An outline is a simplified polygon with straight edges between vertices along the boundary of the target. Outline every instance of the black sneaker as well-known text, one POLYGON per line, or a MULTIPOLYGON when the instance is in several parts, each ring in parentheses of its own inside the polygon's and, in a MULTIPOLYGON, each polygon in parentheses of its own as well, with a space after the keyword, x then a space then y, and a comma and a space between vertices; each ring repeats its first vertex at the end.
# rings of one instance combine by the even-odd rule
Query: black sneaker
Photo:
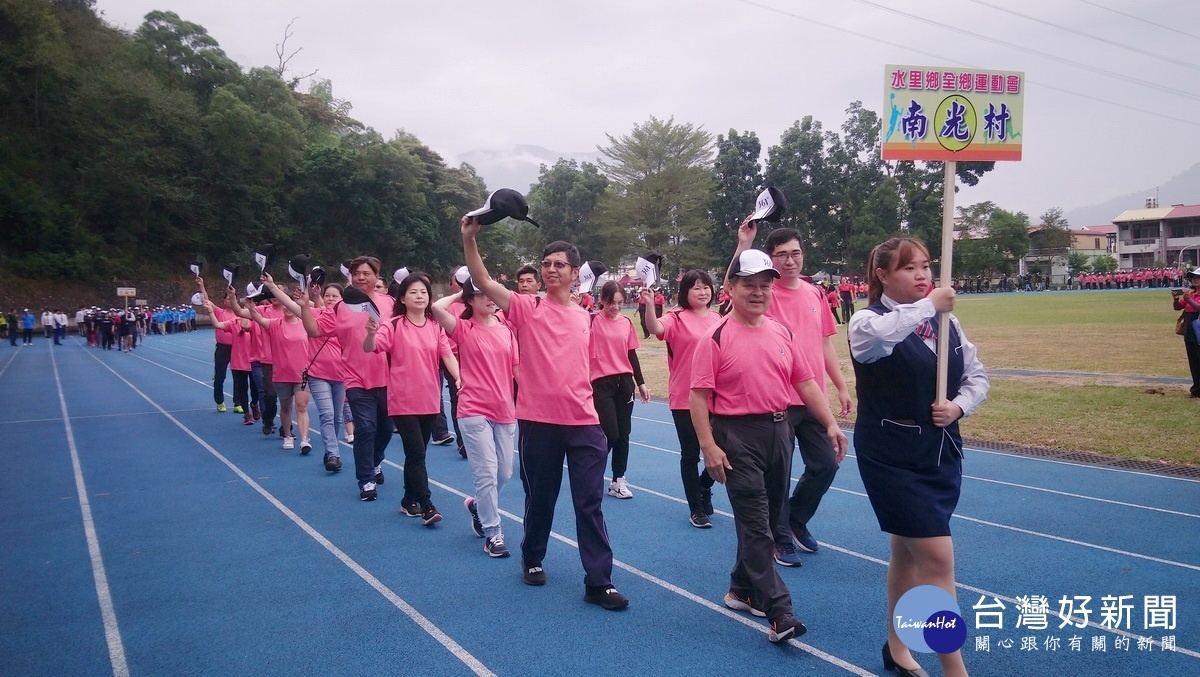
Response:
POLYGON ((701 488, 699 495, 699 509, 707 516, 712 516, 714 513, 712 502, 712 488, 701 488))
POLYGON ((803 623, 790 614, 786 614, 771 622, 771 628, 768 637, 771 642, 776 643, 784 641, 794 637, 798 637, 806 633, 807 629, 803 623))
POLYGON ((483 538, 485 535, 484 530, 478 515, 478 511, 475 504, 475 498, 469 497, 464 500, 464 505, 471 515, 471 522, 472 530, 477 537, 483 538))
POLYGON ((360 486, 360 501, 375 501, 377 498, 377 492, 375 483, 367 481, 360 486))
POLYGON ((510 552, 505 544, 503 534, 499 534, 486 540, 484 546, 484 550, 490 557, 497 558, 506 558, 510 556, 510 552))
POLYGON ((340 471, 342 466, 341 460, 339 456, 335 456, 326 452, 323 460, 324 466, 327 471, 334 472, 340 471))
POLYGON ((546 575, 540 564, 541 563, 534 564, 522 562, 523 572, 523 581, 526 585, 535 586, 542 586, 546 584, 546 575))
POLYGON ((710 519, 702 512, 693 512, 689 521, 693 527, 703 529, 711 528, 712 525, 710 519))
POLYGON ((426 503, 422 508, 421 516, 424 527, 433 527, 436 523, 441 521, 442 517, 435 507, 430 503, 426 503))
POLYGON ((276 427, 270 422, 264 421, 262 425, 262 432, 265 436, 269 436, 276 431, 276 427))
POLYGON ((406 516, 411 517, 422 517, 422 512, 421 507, 417 501, 405 498, 401 501, 400 512, 406 516))
POLYGON ((375 484, 384 484, 385 480, 382 470, 382 466, 377 466, 374 468, 375 476, 375 484))
POLYGON ((618 610, 626 608, 629 604, 629 600, 615 588, 610 585, 606 586, 585 586, 586 592, 585 591, 584 601, 590 603, 599 605, 606 610, 618 610))
POLYGON ((467 452, 466 452, 464 447, 460 446, 457 448, 459 454, 462 459, 467 459, 467 452))
POLYGON ((431 441, 435 445, 446 445, 450 443, 455 441, 456 437, 453 432, 448 432, 442 437, 431 441))

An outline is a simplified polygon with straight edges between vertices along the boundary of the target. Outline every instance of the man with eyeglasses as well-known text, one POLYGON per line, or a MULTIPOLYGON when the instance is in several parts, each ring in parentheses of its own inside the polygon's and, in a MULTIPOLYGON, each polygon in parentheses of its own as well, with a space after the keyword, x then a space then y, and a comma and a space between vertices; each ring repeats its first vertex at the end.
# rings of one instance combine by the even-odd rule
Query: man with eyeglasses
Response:
POLYGON ((585 573, 585 601, 612 610, 627 608, 629 600, 611 584, 613 557, 602 510, 608 446, 594 406, 589 378, 589 314, 569 299, 582 262, 577 247, 562 241, 552 242, 544 249, 540 275, 547 291, 545 297, 514 293, 490 277, 479 252, 476 238, 481 226, 476 218, 464 216, 461 222, 465 258, 473 283, 506 314, 507 321, 517 334, 521 361, 520 384, 516 407, 519 430, 520 473, 527 499, 524 520, 525 535, 521 545, 523 581, 530 586, 544 586, 547 577, 542 568, 562 479, 562 464, 566 461, 576 519, 578 549, 585 573))
MULTIPOLYGON (((824 295, 817 287, 800 277, 805 259, 799 232, 791 228, 780 228, 770 232, 764 247, 780 277, 774 284, 773 301, 766 312, 767 317, 777 320, 792 331, 821 391, 820 401, 807 402, 795 393, 788 408, 788 418, 799 447, 805 470, 789 500, 783 503, 773 517, 772 528, 775 538, 775 562, 782 566, 797 567, 803 564, 795 548, 811 553, 818 551, 819 544, 808 529, 808 525, 834 478, 846 451, 836 449, 811 409, 829 407, 826 380, 820 375, 827 374, 837 390, 840 409, 838 416, 844 418, 851 412, 853 404, 831 338, 838 332, 824 295)), ((736 256, 751 248, 757 233, 757 222, 747 219, 739 228, 736 256)))

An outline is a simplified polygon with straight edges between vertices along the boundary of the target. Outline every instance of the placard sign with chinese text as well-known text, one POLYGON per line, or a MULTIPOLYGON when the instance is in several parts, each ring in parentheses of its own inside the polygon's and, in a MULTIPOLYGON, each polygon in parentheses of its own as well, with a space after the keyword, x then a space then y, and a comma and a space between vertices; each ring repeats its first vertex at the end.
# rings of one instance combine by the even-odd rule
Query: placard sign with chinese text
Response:
POLYGON ((1023 99, 1026 82, 1023 73, 974 69, 888 65, 885 72, 882 159, 889 160, 1015 161, 1021 159, 1023 136, 1023 99))

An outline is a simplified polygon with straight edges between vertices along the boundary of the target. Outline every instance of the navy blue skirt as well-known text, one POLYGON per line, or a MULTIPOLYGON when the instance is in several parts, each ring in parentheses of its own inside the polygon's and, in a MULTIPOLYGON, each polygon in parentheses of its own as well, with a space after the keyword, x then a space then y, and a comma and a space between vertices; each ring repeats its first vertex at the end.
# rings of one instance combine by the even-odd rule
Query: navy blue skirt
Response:
POLYGON ((856 424, 855 435, 855 449, 860 475, 882 531, 899 536, 918 538, 950 535, 949 521, 960 496, 962 472, 961 440, 946 430, 928 424, 894 423, 885 419, 879 424, 862 430, 856 424))

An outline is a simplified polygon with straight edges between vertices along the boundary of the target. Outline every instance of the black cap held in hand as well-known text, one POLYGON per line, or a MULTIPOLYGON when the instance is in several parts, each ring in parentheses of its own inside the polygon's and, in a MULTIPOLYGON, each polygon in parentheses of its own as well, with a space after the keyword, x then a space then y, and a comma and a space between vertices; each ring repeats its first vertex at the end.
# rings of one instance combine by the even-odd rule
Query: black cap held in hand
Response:
POLYGON ((529 206, 524 196, 516 190, 503 188, 493 192, 482 207, 465 214, 470 218, 476 218, 481 226, 494 224, 505 218, 511 218, 531 223, 535 226, 540 227, 538 223, 528 216, 529 206))

